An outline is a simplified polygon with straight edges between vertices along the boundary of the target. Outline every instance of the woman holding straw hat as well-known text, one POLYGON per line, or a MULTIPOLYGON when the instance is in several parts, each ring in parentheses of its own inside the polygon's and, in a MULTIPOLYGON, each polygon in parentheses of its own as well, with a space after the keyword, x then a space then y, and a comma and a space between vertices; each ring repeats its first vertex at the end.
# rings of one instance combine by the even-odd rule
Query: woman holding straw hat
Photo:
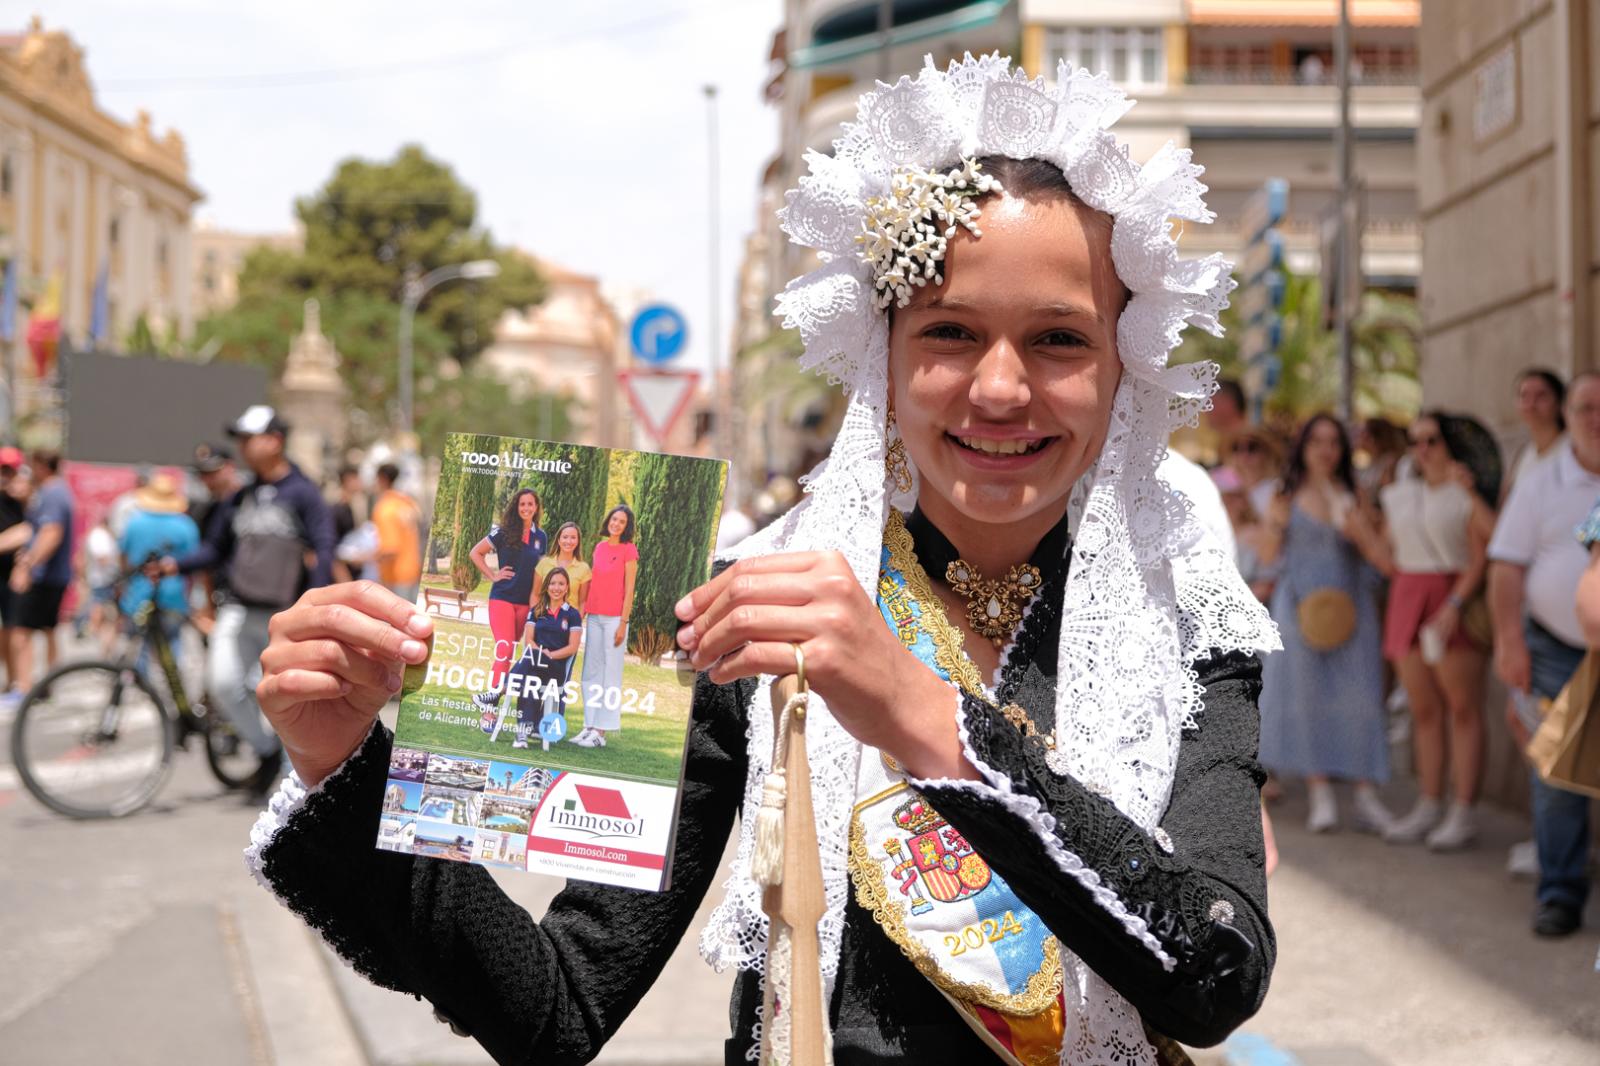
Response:
POLYGON ((373 587, 319 590, 278 618, 260 691, 297 768, 254 831, 248 860, 259 877, 375 982, 421 995, 503 1063, 592 1058, 658 974, 716 877, 723 841, 741 810, 741 848, 700 947, 713 966, 736 968, 728 1062, 782 1051, 788 1011, 761 1022, 768 928, 751 868, 775 728, 762 689, 803 655, 810 686, 805 743, 825 905, 817 934, 834 1061, 1186 1062, 1175 1042, 1216 1044, 1259 1006, 1275 952, 1266 914, 1256 760, 1258 652, 1277 646, 1272 623, 1181 497, 1156 475, 1170 430, 1197 417, 1215 384, 1213 365, 1166 366, 1186 323, 1213 330, 1232 283, 1223 260, 1178 258, 1170 219, 1210 220, 1188 152, 1168 147, 1139 167, 1108 129, 1129 104, 1104 78, 1062 67, 1054 84, 1013 74, 1006 59, 968 59, 868 93, 831 157, 816 154, 783 214, 791 238, 822 253, 823 266, 789 285, 779 309, 806 342, 801 364, 842 381, 849 404, 830 458, 812 474, 803 500, 678 605, 679 641, 699 671, 671 889, 656 895, 572 883, 537 923, 509 902, 482 871, 377 852, 369 841, 392 738, 372 721, 406 663, 424 659, 430 620, 373 587))

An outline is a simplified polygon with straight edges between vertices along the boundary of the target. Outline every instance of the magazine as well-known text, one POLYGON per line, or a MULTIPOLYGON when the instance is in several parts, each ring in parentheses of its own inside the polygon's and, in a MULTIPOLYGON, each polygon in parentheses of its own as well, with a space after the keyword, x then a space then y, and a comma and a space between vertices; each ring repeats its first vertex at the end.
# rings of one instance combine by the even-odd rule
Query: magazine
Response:
POLYGON ((676 644, 675 603, 707 578, 726 479, 726 463, 716 460, 474 434, 451 434, 444 449, 417 603, 434 620, 435 634, 429 660, 407 669, 377 839, 379 849, 656 891, 667 889, 684 765, 693 674, 676 644))

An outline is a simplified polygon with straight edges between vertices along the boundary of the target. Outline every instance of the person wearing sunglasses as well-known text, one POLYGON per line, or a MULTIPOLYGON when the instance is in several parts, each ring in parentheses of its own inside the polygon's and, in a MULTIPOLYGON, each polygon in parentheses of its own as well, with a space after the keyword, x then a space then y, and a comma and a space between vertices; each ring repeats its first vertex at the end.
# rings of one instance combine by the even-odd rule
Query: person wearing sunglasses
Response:
POLYGON ((1228 442, 1223 469, 1232 471, 1255 513, 1264 516, 1269 510, 1279 488, 1280 450, 1267 432, 1257 427, 1245 426, 1236 431, 1228 442))
POLYGON ((1412 471, 1380 491, 1381 515, 1373 550, 1387 560, 1391 578, 1384 623, 1383 654, 1394 666, 1410 706, 1415 765, 1421 793, 1411 811, 1397 820, 1384 834, 1388 842, 1406 844, 1424 841, 1434 850, 1453 850, 1468 846, 1477 835, 1473 809, 1479 788, 1484 746, 1483 699, 1488 648, 1471 639, 1462 617, 1483 586, 1488 542, 1496 519, 1489 502, 1474 492, 1472 478, 1450 443, 1451 418, 1437 411, 1420 415, 1410 428, 1412 471), (1444 805, 1447 771, 1451 781, 1449 805, 1444 805))

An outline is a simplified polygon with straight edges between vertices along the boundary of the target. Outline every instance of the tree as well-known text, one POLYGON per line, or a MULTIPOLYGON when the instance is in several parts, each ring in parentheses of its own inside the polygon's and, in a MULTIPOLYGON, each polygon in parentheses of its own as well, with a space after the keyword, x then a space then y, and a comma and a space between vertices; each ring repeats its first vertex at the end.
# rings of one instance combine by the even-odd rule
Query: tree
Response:
POLYGON ((499 246, 478 223, 476 197, 447 166, 413 145, 404 147, 390 161, 345 160, 317 193, 297 200, 295 211, 306 233, 301 253, 262 246, 247 255, 239 280, 239 299, 233 307, 205 319, 197 326, 194 347, 213 345, 219 358, 264 366, 275 380, 282 373, 291 337, 299 330, 304 299, 315 295, 322 303, 323 327, 339 350, 353 407, 374 427, 387 424, 398 386, 396 358, 400 304, 406 279, 444 265, 491 257, 502 269, 495 280, 455 282, 432 291, 417 312, 414 335, 418 425, 431 427, 425 446, 442 447, 442 427, 477 429, 482 421, 507 417, 524 429, 543 411, 566 401, 534 395, 509 402, 505 390, 469 380, 473 358, 492 340, 495 323, 507 308, 527 308, 543 299, 545 285, 527 256, 499 246))
MULTIPOLYGON (((488 532, 497 519, 496 504, 496 477, 479 474, 464 468, 453 485, 451 573, 452 586, 461 591, 469 591, 476 587, 481 576, 470 556, 471 550, 488 532)), ((497 453, 499 441, 494 436, 474 434, 461 436, 461 452, 497 453)))
MULTIPOLYGON (((1377 290, 1364 292, 1354 324, 1355 417, 1382 416, 1402 423, 1411 420, 1420 408, 1419 350, 1420 320, 1413 297, 1377 290)), ((1280 363, 1279 383, 1263 401, 1267 413, 1297 422, 1318 411, 1334 410, 1338 405, 1340 384, 1336 335, 1322 325, 1319 281, 1314 277, 1289 274, 1280 313, 1282 321, 1281 338, 1276 353, 1280 363)), ((1197 330, 1188 330, 1173 357, 1174 364, 1208 358, 1219 363, 1223 377, 1244 379, 1246 368, 1238 357, 1238 345, 1244 331, 1234 306, 1223 311, 1224 337, 1216 338, 1197 330)))
POLYGON ((676 629, 675 603, 692 588, 706 580, 727 469, 725 463, 655 454, 640 454, 633 469, 633 495, 639 558, 628 646, 647 662, 671 650, 676 629))

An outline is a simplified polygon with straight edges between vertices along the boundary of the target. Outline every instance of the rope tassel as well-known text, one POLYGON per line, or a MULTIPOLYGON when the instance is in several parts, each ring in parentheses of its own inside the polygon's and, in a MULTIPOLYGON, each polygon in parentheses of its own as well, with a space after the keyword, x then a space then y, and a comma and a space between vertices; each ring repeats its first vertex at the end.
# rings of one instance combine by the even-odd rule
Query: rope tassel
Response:
POLYGON ((796 645, 796 674, 775 680, 769 690, 775 721, 772 771, 765 777, 751 864, 752 878, 765 888, 762 907, 770 920, 763 1006, 761 1063, 765 1066, 832 1066, 831 1045, 820 964, 818 928, 825 905, 811 794, 805 728, 809 698, 801 649, 796 645))

